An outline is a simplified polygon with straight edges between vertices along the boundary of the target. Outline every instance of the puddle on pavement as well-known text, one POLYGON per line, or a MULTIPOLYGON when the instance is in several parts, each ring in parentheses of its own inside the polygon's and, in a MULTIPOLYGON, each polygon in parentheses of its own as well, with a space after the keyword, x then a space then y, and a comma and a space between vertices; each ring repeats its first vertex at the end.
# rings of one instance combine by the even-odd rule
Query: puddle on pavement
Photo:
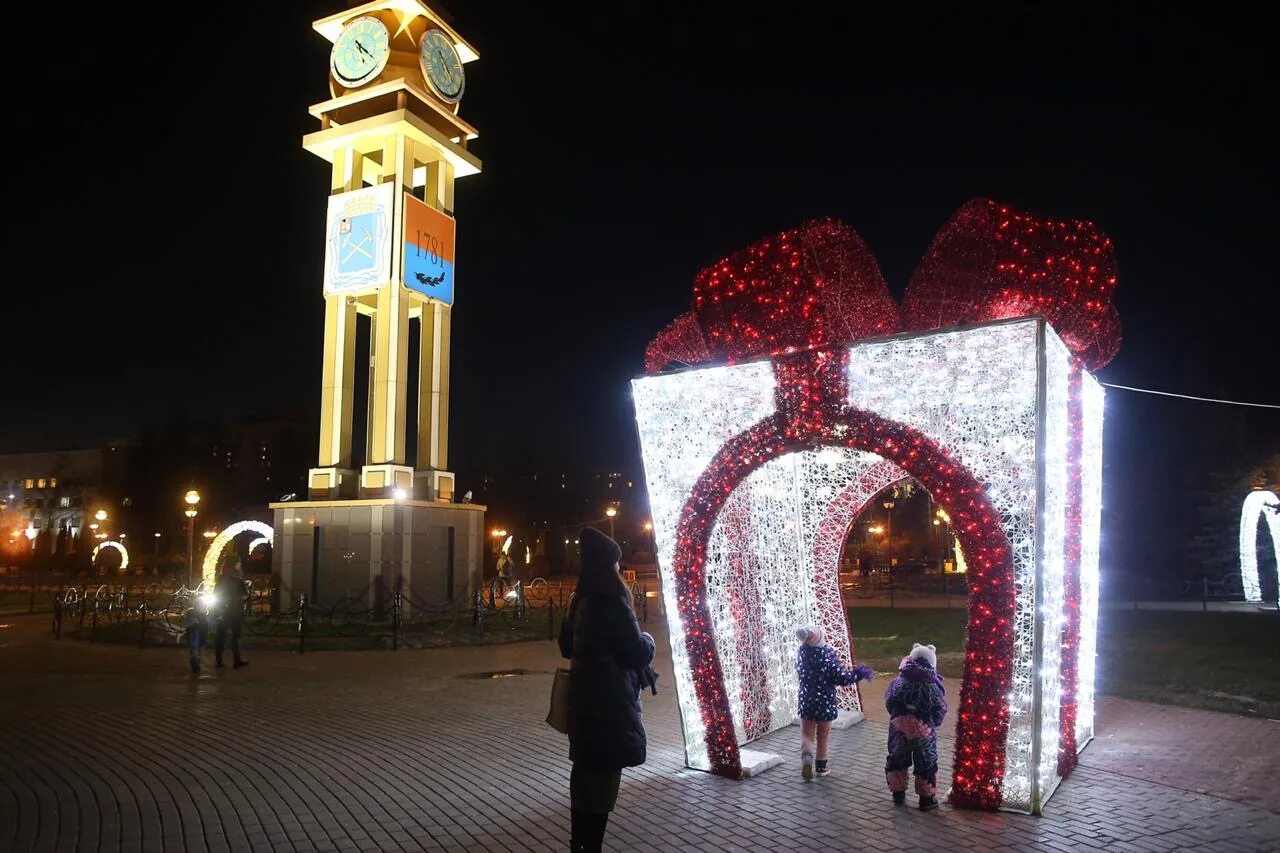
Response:
POLYGON ((466 679, 487 680, 492 680, 522 676, 529 674, 534 674, 533 671, 522 669, 511 669, 507 670, 491 671, 472 673, 467 673, 461 674, 455 677, 466 679))

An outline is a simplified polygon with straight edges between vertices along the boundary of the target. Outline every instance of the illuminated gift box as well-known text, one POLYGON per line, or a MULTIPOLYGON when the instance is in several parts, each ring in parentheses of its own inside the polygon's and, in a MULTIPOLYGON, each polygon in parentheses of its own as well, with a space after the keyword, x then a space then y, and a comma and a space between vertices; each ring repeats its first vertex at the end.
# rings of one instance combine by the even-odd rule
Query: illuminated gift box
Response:
MULTIPOLYGON (((952 330, 902 332, 839 344, 813 330, 820 308, 793 314, 791 330, 768 338, 763 358, 726 350, 723 335, 749 340, 778 325, 778 311, 763 314, 679 319, 650 350, 650 372, 674 359, 733 362, 634 379, 632 388, 654 525, 688 765, 737 778, 744 773, 740 746, 796 721, 795 627, 819 624, 846 662, 852 659, 838 574, 839 556, 851 524, 879 491, 912 476, 948 514, 967 563, 970 594, 964 678, 947 696, 958 727, 951 801, 959 806, 1037 812, 1093 734, 1103 393, 1082 351, 1114 353, 1114 342, 1074 337, 1070 349, 1042 316, 988 319, 952 330)), ((866 273, 865 249, 846 227, 827 222, 768 240, 704 272, 695 288, 695 315, 714 273, 727 293, 779 293, 820 306, 832 300, 832 282, 840 278, 846 303, 862 305, 863 329, 904 324, 893 312, 869 324, 865 305, 883 303, 866 273), (799 280, 819 281, 811 301, 799 280), (837 254, 843 274, 830 274, 837 254)), ((838 699, 847 716, 862 711, 857 688, 842 688, 838 699)), ((945 228, 922 267, 938 272, 938 253, 947 251, 945 228)), ((912 640, 929 642, 903 626, 904 653, 912 640)), ((917 299, 928 284, 913 279, 917 299)), ((1090 246, 1106 239, 1090 230, 1090 246)), ((1104 329, 1119 340, 1117 323, 1104 329)))

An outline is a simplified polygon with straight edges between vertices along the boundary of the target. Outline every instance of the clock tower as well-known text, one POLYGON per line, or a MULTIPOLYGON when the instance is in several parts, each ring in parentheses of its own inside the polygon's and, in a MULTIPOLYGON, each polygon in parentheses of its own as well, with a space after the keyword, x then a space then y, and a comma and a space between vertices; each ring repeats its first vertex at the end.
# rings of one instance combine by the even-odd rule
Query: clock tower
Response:
POLYGON ((320 128, 302 138, 302 148, 331 164, 331 176, 325 221, 323 293, 325 308, 319 459, 308 475, 308 500, 274 504, 277 560, 285 586, 324 600, 340 589, 349 591, 368 567, 368 583, 426 585, 450 597, 479 583, 484 507, 455 501, 455 479, 448 466, 451 313, 457 296, 454 181, 480 172, 481 162, 468 148, 478 132, 460 116, 468 64, 480 58, 476 50, 426 0, 372 0, 312 23, 332 45, 328 67, 329 98, 308 108, 320 128), (357 323, 369 323, 368 395, 356 401, 357 323), (356 471, 352 443, 358 405, 367 416, 364 464, 356 471), (420 344, 413 354, 409 335, 416 324, 420 344), (410 400, 408 390, 416 373, 416 395, 410 400))

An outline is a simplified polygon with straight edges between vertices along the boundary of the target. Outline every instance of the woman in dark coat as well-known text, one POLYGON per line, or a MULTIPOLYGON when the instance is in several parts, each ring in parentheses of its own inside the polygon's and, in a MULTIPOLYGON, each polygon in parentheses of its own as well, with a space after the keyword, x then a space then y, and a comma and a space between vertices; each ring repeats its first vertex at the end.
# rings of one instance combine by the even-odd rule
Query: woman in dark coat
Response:
POLYGON ((559 636, 562 655, 571 660, 569 730, 571 770, 572 851, 599 851, 618 794, 622 768, 642 765, 646 758, 646 738, 639 699, 640 687, 649 682, 648 671, 655 649, 653 637, 640 629, 632 607, 630 594, 619 573, 620 548, 612 539, 594 528, 585 528, 580 536, 582 567, 575 595, 559 636))

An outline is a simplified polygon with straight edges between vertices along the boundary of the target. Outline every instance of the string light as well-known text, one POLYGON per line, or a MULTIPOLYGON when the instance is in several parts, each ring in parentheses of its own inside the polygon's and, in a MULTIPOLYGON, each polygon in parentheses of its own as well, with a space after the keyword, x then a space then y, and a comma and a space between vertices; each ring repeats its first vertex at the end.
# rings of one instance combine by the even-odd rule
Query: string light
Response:
POLYGON ((91 554, 91 563, 96 563, 96 559, 103 548, 110 548, 115 550, 121 555, 121 563, 118 570, 122 572, 128 569, 129 561, 129 555, 127 550, 122 543, 112 540, 105 540, 96 545, 91 554))
POLYGON ((1249 493, 1242 505, 1239 539, 1241 577, 1245 600, 1249 602, 1261 602, 1261 591, 1257 559, 1257 535, 1259 516, 1266 517, 1277 563, 1280 567, 1280 499, 1272 492, 1259 489, 1249 493))
POLYGON ((980 198, 969 201, 939 230, 928 252, 913 274, 904 299, 902 313, 907 329, 922 330, 1033 315, 1043 316, 1087 370, 1094 371, 1111 361, 1121 342, 1120 318, 1111 301, 1117 279, 1114 245, 1092 222, 1035 217, 990 200, 980 198))
POLYGON ((1083 748, 1094 737, 1094 705, 1097 637, 1100 585, 1100 539, 1101 535, 1104 393, 1102 385, 1091 375, 1084 372, 1081 376, 1081 424, 1082 428, 1080 478, 1080 570, 1079 603, 1080 625, 1077 643, 1078 674, 1076 680, 1076 750, 1083 748))
POLYGON ((254 520, 245 520, 234 523, 219 533, 212 539, 202 562, 202 578, 208 585, 216 582, 217 565, 224 549, 235 537, 245 532, 256 532, 260 538, 255 540, 250 549, 250 553, 265 539, 267 544, 272 544, 274 540, 274 530, 270 525, 254 520))

